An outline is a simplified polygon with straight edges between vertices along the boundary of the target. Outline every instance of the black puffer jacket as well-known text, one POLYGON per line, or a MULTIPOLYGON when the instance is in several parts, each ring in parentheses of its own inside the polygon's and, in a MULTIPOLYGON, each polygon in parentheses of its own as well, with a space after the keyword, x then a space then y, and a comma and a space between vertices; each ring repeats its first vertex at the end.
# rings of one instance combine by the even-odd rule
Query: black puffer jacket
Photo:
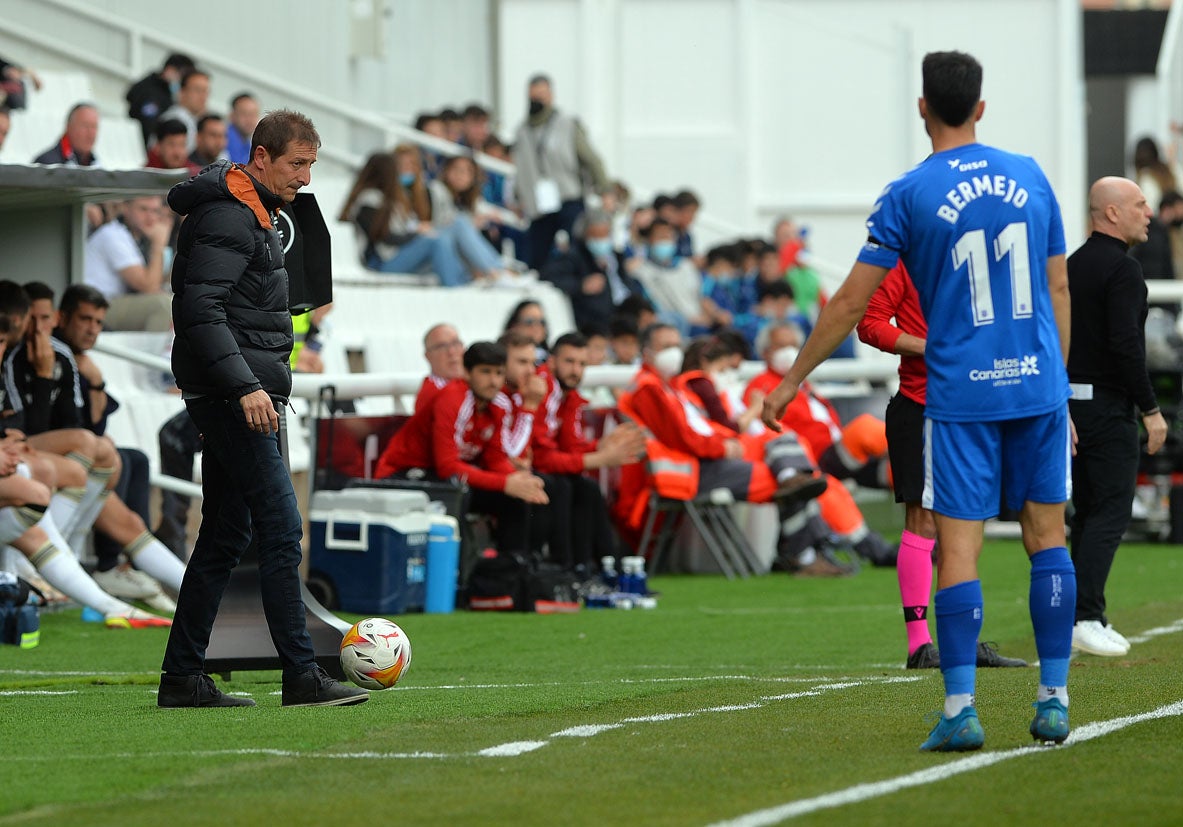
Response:
POLYGON ((285 402, 291 391, 290 355, 294 341, 288 303, 288 276, 284 267, 283 250, 271 217, 283 202, 240 168, 222 161, 207 168, 197 176, 172 188, 167 198, 171 209, 187 217, 181 227, 172 275, 175 338, 171 365, 178 385, 184 392, 235 399, 260 389, 285 402))

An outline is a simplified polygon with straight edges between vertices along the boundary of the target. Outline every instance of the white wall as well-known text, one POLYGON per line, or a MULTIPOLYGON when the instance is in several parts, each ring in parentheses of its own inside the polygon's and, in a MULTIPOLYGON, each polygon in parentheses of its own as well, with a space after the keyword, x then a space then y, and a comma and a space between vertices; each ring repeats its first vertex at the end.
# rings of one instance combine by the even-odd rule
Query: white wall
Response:
POLYGON ((735 227, 702 227, 704 240, 732 229, 767 232, 774 216, 788 212, 810 226, 815 253, 845 272, 864 236, 863 221, 881 186, 928 154, 929 146, 914 104, 920 93, 920 60, 927 51, 955 48, 973 53, 984 65, 987 108, 979 133, 981 140, 1033 156, 1044 166, 1061 199, 1071 246, 1084 236, 1084 134, 1079 5, 1073 0, 555 0, 500 0, 500 94, 507 120, 516 124, 524 114, 526 77, 541 70, 555 78, 557 105, 582 115, 612 174, 646 191, 694 187, 703 198, 706 212, 735 227))

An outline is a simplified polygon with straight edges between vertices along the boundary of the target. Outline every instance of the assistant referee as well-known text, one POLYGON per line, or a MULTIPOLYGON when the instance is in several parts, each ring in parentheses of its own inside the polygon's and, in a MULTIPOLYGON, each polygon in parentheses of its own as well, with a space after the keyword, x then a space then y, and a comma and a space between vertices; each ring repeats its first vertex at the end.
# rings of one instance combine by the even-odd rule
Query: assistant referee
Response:
POLYGON ((1137 184, 1127 179, 1107 176, 1095 182, 1088 193, 1092 235, 1067 261, 1071 304, 1071 344, 1067 368, 1073 392, 1068 406, 1079 439, 1073 464, 1073 503, 1075 512, 1071 520, 1071 555, 1076 568, 1077 596, 1073 649, 1096 655, 1123 656, 1131 644, 1113 628, 1106 616, 1105 586, 1115 554, 1130 519, 1139 459, 1139 417, 1148 432, 1147 452, 1154 454, 1163 445, 1168 427, 1155 399, 1147 369, 1144 330, 1148 310, 1147 290, 1140 263, 1129 254, 1129 246, 1146 241, 1152 212, 1137 184))

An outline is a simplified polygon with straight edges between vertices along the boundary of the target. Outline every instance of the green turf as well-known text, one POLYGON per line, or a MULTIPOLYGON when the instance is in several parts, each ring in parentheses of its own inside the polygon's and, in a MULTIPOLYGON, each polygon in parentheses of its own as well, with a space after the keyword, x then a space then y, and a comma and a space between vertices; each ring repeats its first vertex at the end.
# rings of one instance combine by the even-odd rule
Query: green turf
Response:
MULTIPOLYGON (((939 673, 902 670, 904 638, 894 570, 868 570, 847 581, 807 581, 776 575, 735 583, 707 576, 654 578, 662 594, 657 611, 588 611, 568 616, 454 614, 398 618, 414 643, 414 664, 401 685, 357 707, 281 710, 277 673, 238 673, 227 689, 253 693, 259 707, 233 710, 157 710, 153 697, 165 630, 111 631, 80 622, 77 612, 43 615, 42 646, 32 651, 0 647, 0 692, 39 691, 71 694, 0 696, 0 824, 159 825, 212 824, 706 824, 959 761, 916 751, 942 698, 939 673), (531 740, 545 745, 520 755, 483 756, 479 751, 531 740), (598 734, 556 736, 562 729, 607 726, 598 734)), ((1022 755, 948 779, 802 816, 793 823, 837 825, 931 822, 958 824, 1178 824, 1183 822, 1183 718, 1168 716, 1065 748, 1035 748, 1028 734, 1036 669, 979 671, 978 706, 987 735, 986 752, 1024 748, 1022 755)), ((1147 712, 1183 699, 1181 630, 1137 644, 1127 659, 1078 658, 1072 666, 1070 715, 1074 726, 1147 712)), ((1108 588, 1113 623, 1129 636, 1183 619, 1183 548, 1129 545, 1119 555, 1108 588)), ((1035 658, 1026 607, 1026 566, 1017 542, 991 542, 981 560, 987 609, 983 636, 1009 655, 1035 658)))

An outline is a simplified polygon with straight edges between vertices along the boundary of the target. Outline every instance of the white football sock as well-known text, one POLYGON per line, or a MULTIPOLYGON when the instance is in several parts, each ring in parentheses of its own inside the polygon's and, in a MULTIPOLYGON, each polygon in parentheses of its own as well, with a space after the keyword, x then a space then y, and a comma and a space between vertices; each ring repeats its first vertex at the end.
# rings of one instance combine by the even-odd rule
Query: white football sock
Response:
POLYGON ((72 530, 73 523, 76 519, 85 492, 84 488, 69 487, 60 489, 52 495, 48 510, 54 517, 55 523, 64 535, 68 535, 72 530))
POLYGON ((136 568, 161 582, 167 588, 179 593, 185 570, 184 564, 165 546, 147 530, 123 549, 128 558, 136 568))
POLYGON ((1054 698, 1059 699, 1066 709, 1069 703, 1068 691, 1066 686, 1055 687, 1043 685, 1040 685, 1037 692, 1037 701, 1042 702, 1054 698))
POLYGON ((68 537, 69 547, 74 551, 75 555, 80 557, 85 549, 85 544, 94 524, 102 510, 110 492, 105 486, 97 492, 89 492, 92 482, 88 479, 87 485, 89 500, 84 497, 83 501, 75 518, 74 525, 68 537))
POLYGON ((974 702, 974 695, 970 693, 947 695, 945 699, 944 711, 945 717, 950 718, 954 717, 967 707, 973 706, 974 702))
POLYGON ((76 602, 93 609, 105 615, 123 614, 134 608, 104 592, 84 570, 69 549, 58 548, 52 541, 48 541, 32 556, 31 561, 45 580, 51 585, 76 602))

